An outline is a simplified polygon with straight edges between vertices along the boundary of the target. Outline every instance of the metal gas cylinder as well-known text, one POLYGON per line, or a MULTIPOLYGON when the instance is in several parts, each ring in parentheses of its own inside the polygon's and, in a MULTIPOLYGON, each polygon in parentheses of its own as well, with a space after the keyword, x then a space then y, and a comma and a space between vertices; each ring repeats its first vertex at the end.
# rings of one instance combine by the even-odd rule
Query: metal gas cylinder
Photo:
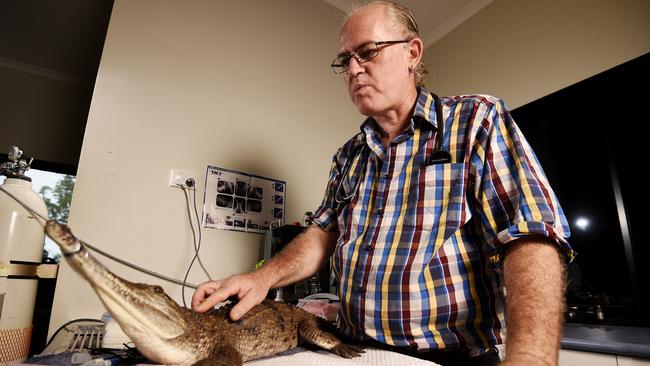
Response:
POLYGON ((43 253, 44 237, 43 226, 34 213, 28 211, 15 200, 17 199, 43 217, 48 217, 47 208, 43 200, 32 188, 31 179, 24 174, 32 162, 21 158, 23 152, 12 146, 9 156, 9 161, 0 164, 0 174, 7 177, 0 186, 0 364, 15 361, 23 360, 28 356, 32 330, 32 322, 37 286, 37 280, 43 253))

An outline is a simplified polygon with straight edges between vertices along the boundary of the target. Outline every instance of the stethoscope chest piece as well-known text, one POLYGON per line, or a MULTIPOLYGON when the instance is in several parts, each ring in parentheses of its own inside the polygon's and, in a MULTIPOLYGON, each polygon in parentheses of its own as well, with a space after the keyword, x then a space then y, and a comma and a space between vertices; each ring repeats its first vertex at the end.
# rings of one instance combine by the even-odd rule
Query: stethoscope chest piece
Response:
POLYGON ((435 94, 431 93, 434 99, 436 116, 437 127, 434 150, 429 158, 426 162, 426 165, 446 164, 451 162, 451 154, 446 150, 442 149, 443 141, 444 127, 444 123, 442 111, 442 105, 439 97, 435 94))
POLYGON ((426 165, 445 164, 452 162, 451 161, 451 156, 449 152, 445 150, 441 150, 437 149, 438 150, 434 150, 428 160, 426 165))

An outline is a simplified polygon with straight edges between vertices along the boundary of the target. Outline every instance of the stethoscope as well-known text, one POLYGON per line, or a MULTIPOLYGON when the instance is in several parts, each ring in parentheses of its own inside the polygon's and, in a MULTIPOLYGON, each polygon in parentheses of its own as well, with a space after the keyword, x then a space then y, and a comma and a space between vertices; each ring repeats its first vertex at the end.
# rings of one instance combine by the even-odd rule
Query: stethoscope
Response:
MULTIPOLYGON (((356 147, 354 152, 346 161, 341 176, 341 180, 338 185, 335 192, 335 200, 338 204, 349 203, 358 190, 361 181, 360 177, 360 173, 365 167, 365 163, 368 159, 363 157, 368 148, 365 141, 356 147), (343 188, 343 179, 350 178, 349 174, 354 164, 355 172, 354 176, 357 176, 357 180, 354 184, 354 188, 350 190, 346 193, 343 188), (360 159, 364 160, 363 164, 359 164, 360 159)), ((424 166, 451 163, 451 156, 449 151, 443 150, 443 135, 444 123, 442 113, 442 105, 439 97, 435 93, 430 93, 434 99, 437 127, 436 135, 434 143, 434 149, 431 155, 424 166)))

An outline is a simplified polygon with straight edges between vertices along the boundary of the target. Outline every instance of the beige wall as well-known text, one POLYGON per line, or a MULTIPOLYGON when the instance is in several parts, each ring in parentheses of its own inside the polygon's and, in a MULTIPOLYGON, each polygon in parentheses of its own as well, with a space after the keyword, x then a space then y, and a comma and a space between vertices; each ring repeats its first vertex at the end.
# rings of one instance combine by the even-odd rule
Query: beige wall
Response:
POLYGON ((426 50, 425 55, 432 74, 429 85, 431 90, 443 95, 480 93, 496 95, 504 99, 510 108, 515 108, 646 53, 650 51, 650 1, 644 0, 496 0, 426 50))
MULTIPOLYGON (((320 202, 332 155, 337 147, 357 131, 362 118, 349 101, 342 81, 329 69, 329 62, 337 51, 342 12, 321 1, 190 1, 118 0, 115 4, 99 71, 84 140, 69 223, 77 235, 94 245, 122 258, 167 275, 182 279, 193 254, 191 237, 182 190, 168 187, 168 175, 172 167, 200 173, 197 196, 202 203, 205 168, 209 164, 287 181, 287 222, 300 221, 305 210, 314 210, 320 202)), ((203 229, 202 259, 214 276, 220 277, 250 269, 260 257, 263 235, 203 229)), ((103 310, 95 295, 65 263, 58 280, 50 332, 66 321, 80 317, 100 317, 103 310)), ((134 281, 160 284, 180 303, 180 287, 135 272, 109 260, 101 259, 116 273, 134 281)), ((188 279, 196 283, 206 280, 196 265, 188 279)))

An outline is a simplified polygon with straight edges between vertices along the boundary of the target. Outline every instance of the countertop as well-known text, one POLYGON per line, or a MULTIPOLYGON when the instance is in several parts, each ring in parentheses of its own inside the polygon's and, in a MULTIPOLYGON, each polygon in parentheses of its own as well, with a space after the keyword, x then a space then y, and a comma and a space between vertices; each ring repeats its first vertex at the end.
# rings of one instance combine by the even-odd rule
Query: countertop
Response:
POLYGON ((650 328, 626 326, 601 325, 570 323, 566 323, 564 327, 564 334, 561 343, 561 348, 593 352, 606 353, 629 356, 638 357, 650 358, 650 328))

